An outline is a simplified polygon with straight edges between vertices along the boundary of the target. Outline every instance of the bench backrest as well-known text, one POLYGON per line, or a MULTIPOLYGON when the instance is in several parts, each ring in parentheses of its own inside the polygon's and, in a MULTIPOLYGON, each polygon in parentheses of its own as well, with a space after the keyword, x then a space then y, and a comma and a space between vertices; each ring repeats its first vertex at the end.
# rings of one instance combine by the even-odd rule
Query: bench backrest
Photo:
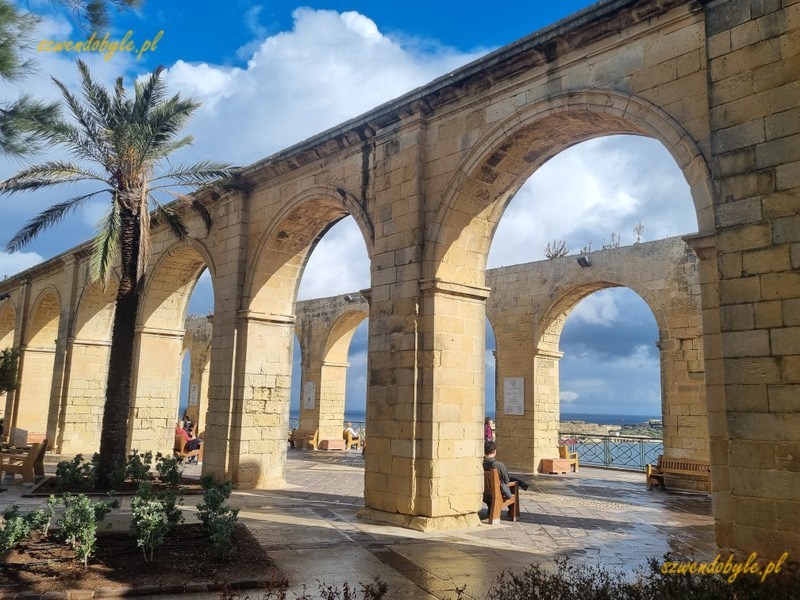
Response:
POLYGON ((496 468, 493 467, 484 473, 484 495, 493 497, 493 498, 501 496, 499 474, 496 468))
POLYGON ((665 471, 678 474, 697 475, 705 475, 710 473, 710 462, 702 460, 666 458, 661 455, 658 461, 658 469, 663 472, 665 471))
POLYGON ((312 440, 316 438, 317 434, 316 430, 312 431, 308 430, 300 430, 294 429, 291 434, 291 439, 298 440, 312 440))

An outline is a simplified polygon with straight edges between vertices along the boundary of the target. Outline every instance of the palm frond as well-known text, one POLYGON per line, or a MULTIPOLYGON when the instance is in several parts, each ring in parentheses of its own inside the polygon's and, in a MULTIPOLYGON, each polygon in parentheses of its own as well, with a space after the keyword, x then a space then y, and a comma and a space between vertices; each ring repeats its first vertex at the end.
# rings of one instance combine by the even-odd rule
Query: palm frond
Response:
POLYGON ((14 252, 22 248, 42 231, 56 224, 66 216, 70 211, 74 210, 87 200, 95 195, 106 192, 106 190, 102 190, 75 197, 60 203, 54 205, 48 208, 32 219, 20 230, 15 235, 8 243, 6 247, 6 252, 14 252))
POLYGON ((188 229, 181 218, 170 206, 161 204, 153 198, 151 198, 156 206, 156 213, 159 217, 163 218, 173 233, 178 239, 183 240, 188 236, 188 229))
MULTIPOLYGON (((108 135, 106 126, 97 120, 95 114, 85 108, 77 97, 59 80, 51 78, 59 89, 69 110, 82 129, 86 132, 86 135, 98 149, 100 155, 106 157, 112 154, 108 142, 108 135)), ((70 139, 63 134, 70 126, 65 124, 42 132, 54 143, 69 145, 70 139)))
POLYGON ((0 193, 12 194, 24 191, 35 190, 59 184, 90 180, 108 183, 101 175, 85 169, 75 164, 57 161, 51 161, 24 169, 8 179, 0 183, 0 193))
POLYGON ((90 262, 90 275, 93 281, 101 281, 107 283, 110 272, 118 253, 121 228, 121 221, 118 202, 114 201, 108 212, 97 225, 97 234, 94 240, 90 262))
MULTIPOLYGON (((182 164, 151 180, 151 182, 155 182, 165 180, 172 182, 172 185, 187 185, 191 186, 204 185, 222 179, 228 178, 236 173, 237 168, 230 164, 211 161, 203 161, 190 165, 186 165, 182 164)), ((166 186, 156 186, 150 189, 154 189, 166 186)))

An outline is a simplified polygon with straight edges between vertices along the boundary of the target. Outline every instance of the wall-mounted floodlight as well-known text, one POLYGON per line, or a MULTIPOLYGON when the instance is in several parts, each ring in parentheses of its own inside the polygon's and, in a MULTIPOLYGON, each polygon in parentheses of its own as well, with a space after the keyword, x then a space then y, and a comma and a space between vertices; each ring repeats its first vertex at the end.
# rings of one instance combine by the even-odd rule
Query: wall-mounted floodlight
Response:
POLYGON ((352 295, 348 294, 344 296, 344 300, 349 303, 352 303, 356 301, 356 300, 352 295))
POLYGON ((9 299, 11 295, 7 292, 3 292, 5 293, 0 293, 0 301, 7 299, 9 299))
POLYGON ((592 264, 590 260, 585 256, 581 256, 577 258, 577 263, 581 266, 579 267, 585 268, 590 267, 592 264))

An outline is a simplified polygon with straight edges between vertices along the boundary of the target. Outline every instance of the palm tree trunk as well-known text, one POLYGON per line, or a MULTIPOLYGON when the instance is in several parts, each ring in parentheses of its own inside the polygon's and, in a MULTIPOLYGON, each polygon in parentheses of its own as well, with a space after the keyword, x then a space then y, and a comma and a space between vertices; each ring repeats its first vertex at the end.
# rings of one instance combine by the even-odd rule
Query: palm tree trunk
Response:
POLYGON ((120 236, 121 278, 116 300, 102 428, 100 444, 100 458, 97 470, 97 488, 102 489, 111 489, 114 476, 125 464, 131 394, 131 386, 136 323, 139 301, 139 288, 137 283, 140 231, 141 224, 138 214, 124 206, 120 212, 121 227, 120 236))

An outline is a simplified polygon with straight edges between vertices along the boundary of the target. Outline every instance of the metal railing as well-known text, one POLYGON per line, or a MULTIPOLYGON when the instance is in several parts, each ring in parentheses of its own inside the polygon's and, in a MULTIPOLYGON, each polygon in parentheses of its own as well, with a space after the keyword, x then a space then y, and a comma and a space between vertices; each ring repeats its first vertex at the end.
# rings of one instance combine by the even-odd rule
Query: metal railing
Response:
POLYGON ((595 466, 627 470, 646 471, 646 464, 655 463, 659 455, 663 454, 663 439, 634 436, 621 436, 601 435, 566 432, 559 432, 559 444, 568 446, 570 452, 578 452, 579 465, 595 466))

